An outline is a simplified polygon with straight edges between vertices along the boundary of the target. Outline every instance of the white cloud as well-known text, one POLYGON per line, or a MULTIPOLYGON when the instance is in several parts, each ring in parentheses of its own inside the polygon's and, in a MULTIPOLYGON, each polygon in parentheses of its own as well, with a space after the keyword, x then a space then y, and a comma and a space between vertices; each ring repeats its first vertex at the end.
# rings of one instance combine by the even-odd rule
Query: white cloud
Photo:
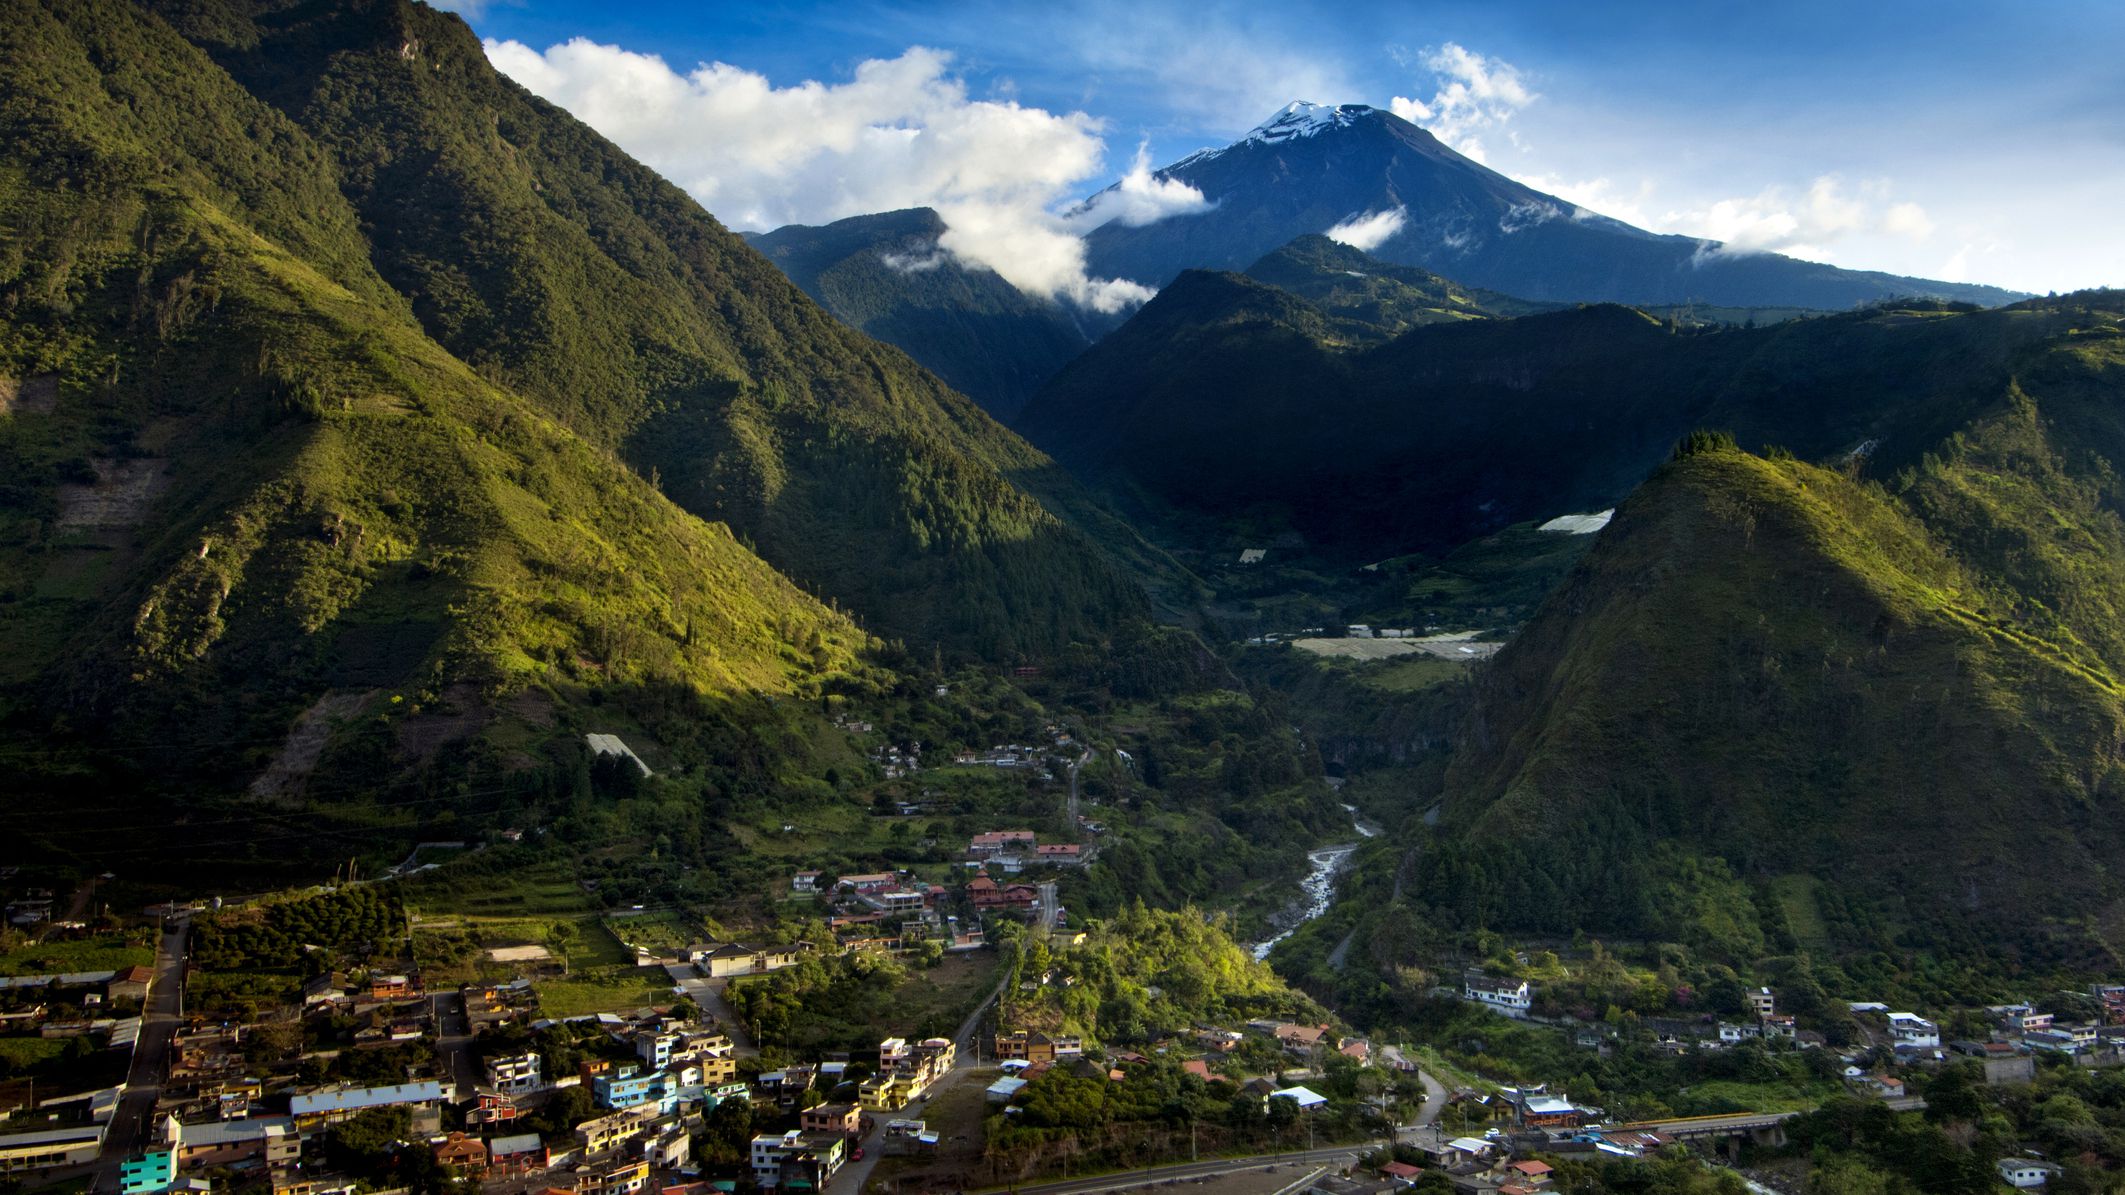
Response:
MULTIPOLYGON (((1088 91, 1103 97, 1134 96, 1155 97, 1155 107, 1199 129, 1242 132, 1294 99, 1312 98, 1335 104, 1367 93, 1360 78, 1335 54, 1311 48, 1289 35, 1285 10, 1250 11, 1246 6, 1146 4, 1138 0, 1092 0, 1053 6, 1038 23, 1039 35, 1056 48, 1049 55, 1083 78, 1088 91)), ((994 25, 995 18, 989 9, 978 9, 983 24, 994 25)))
POLYGON ((1130 170, 1111 190, 1102 191, 1069 213, 1069 223, 1085 231, 1111 221, 1118 221, 1126 226, 1138 227, 1172 216, 1201 212, 1212 206, 1200 190, 1178 179, 1155 177, 1150 166, 1148 142, 1140 143, 1130 170))
POLYGON ((1934 228, 1922 207, 1909 201, 1889 203, 1887 183, 1872 181, 1849 193, 1836 175, 1822 175, 1798 196, 1780 187, 1769 187, 1751 197, 1721 199, 1704 206, 1667 213, 1659 220, 1660 230, 1680 232, 1720 243, 1706 251, 1730 257, 1773 251, 1811 260, 1831 260, 1835 243, 1859 236, 1885 234, 1922 242, 1934 228))
MULTIPOLYGON (((579 38, 539 51, 516 41, 486 41, 487 55, 498 69, 538 95, 566 109, 692 194, 707 209, 735 228, 767 229, 790 223, 817 224, 866 213, 920 206, 935 207, 949 227, 940 243, 949 252, 992 269, 1028 293, 1063 296, 1108 312, 1149 295, 1144 288, 1086 276, 1083 245, 1050 207, 1104 167, 1103 124, 1082 112, 1058 114, 1008 101, 970 99, 946 52, 914 46, 895 58, 864 61, 848 82, 775 87, 763 74, 712 62, 682 75, 659 58, 579 38)), ((1130 196, 1131 213, 1146 219, 1185 200, 1154 183, 1130 196)))
POLYGON ((1451 148, 1479 162, 1486 161, 1480 134, 1497 129, 1519 145, 1511 130, 1503 128, 1515 113, 1540 97, 1525 84, 1518 69, 1505 61, 1473 52, 1452 41, 1420 53, 1419 61, 1434 77, 1437 87, 1429 101, 1395 95, 1389 109, 1404 119, 1423 126, 1451 148))
POLYGON ((1800 191, 1778 186, 1767 187, 1752 196, 1711 198, 1667 204, 1658 203, 1653 180, 1642 179, 1633 187, 1623 187, 1604 177, 1580 182, 1541 174, 1521 177, 1521 182, 1574 203, 1575 217, 1608 216, 1650 231, 1691 236, 1707 242, 1703 256, 1736 256, 1772 252, 1828 262, 1842 246, 1857 241, 1898 240, 1920 244, 1933 235, 1935 223, 1920 203, 1893 199, 1891 185, 1885 180, 1871 180, 1849 191, 1838 175, 1821 175, 1800 191))
POLYGON ((1908 201, 1894 204, 1884 214, 1882 221, 1882 230, 1891 234, 1922 241, 1931 235, 1934 225, 1924 209, 1917 204, 1908 201))
POLYGON ((937 268, 947 260, 948 255, 940 250, 932 250, 928 252, 903 254, 881 253, 880 262, 894 271, 910 274, 927 272, 937 268))
POLYGON ((1331 239, 1365 252, 1370 251, 1399 232, 1406 221, 1406 208, 1397 207, 1367 214, 1356 214, 1325 231, 1325 235, 1331 239))
MULTIPOLYGON (((1769 251, 1829 262, 1842 245, 1925 242, 1936 231, 1933 219, 1919 203, 1893 198, 1888 181, 1872 180, 1849 189, 1836 174, 1822 174, 1801 190, 1772 184, 1749 196, 1709 194, 1661 202, 1656 193, 1678 190, 1643 178, 1634 185, 1621 185, 1606 176, 1583 180, 1520 172, 1519 181, 1574 204, 1574 219, 1608 216, 1651 231, 1691 236, 1706 242, 1703 256, 1739 256, 1769 251)), ((1425 127, 1451 147, 1476 161, 1484 161, 1483 134, 1498 133, 1525 156, 1533 151, 1508 124, 1516 114, 1541 98, 1514 65, 1450 42, 1412 55, 1392 46, 1389 52, 1403 66, 1422 66, 1437 82, 1429 100, 1397 96, 1390 103, 1395 114, 1425 127)), ((1510 212, 1500 228, 1508 233, 1552 217, 1552 213, 1523 205, 1510 212)), ((1965 263, 1951 258, 1952 269, 1965 263)))

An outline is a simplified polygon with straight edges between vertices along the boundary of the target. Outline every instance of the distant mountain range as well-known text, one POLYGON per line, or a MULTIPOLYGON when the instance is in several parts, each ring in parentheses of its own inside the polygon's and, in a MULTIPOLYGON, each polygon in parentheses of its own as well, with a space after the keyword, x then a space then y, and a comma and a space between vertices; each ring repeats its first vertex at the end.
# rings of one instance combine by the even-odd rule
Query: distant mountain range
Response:
POLYGON ((1019 421, 1032 439, 1150 525, 1200 537, 1207 525, 1276 534, 1351 566, 1410 552, 1442 554, 1500 527, 1614 505, 1614 520, 1526 628, 1480 672, 1442 785, 1444 834, 1410 895, 1425 918, 1541 935, 1592 927, 1743 956, 1766 935, 1807 947, 1992 953, 2031 965, 2101 966, 2125 953, 2115 808, 2125 789, 2125 648, 2113 612, 2125 608, 2125 529, 2116 516, 2125 434, 2114 414, 2125 369, 2125 300, 2112 291, 1982 309, 1927 299, 1755 328, 1688 328, 1621 305, 1582 305, 1508 319, 1485 314, 1478 295, 1311 239, 1278 249, 1245 275, 1189 270, 1044 388, 1019 421), (1739 929, 1719 908, 1756 907, 1739 929))
MULTIPOLYGON (((1370 266, 1342 265, 1346 279, 1415 269, 1432 279, 1419 287, 1462 297, 1431 308, 1423 323, 1454 312, 1517 315, 1585 302, 1621 302, 1692 322, 1768 322, 1898 297, 1938 298, 1995 306, 2028 296, 2000 288, 1844 269, 1768 253, 1743 253, 1694 238, 1650 233, 1527 187, 1476 163, 1392 113, 1364 106, 1294 103, 1230 146, 1195 153, 1156 172, 1202 191, 1209 206, 1141 225, 1110 222, 1089 232, 1089 271, 1163 288, 1188 269, 1240 271, 1290 289, 1272 254, 1298 254, 1318 287, 1320 261, 1359 250, 1322 237, 1333 228, 1373 216, 1395 231, 1365 243, 1370 266)), ((807 292, 842 321, 903 349, 1001 419, 1014 420, 1034 391, 1119 320, 1024 295, 993 272, 940 250, 944 221, 927 208, 846 219, 821 227, 791 226, 749 238, 807 292)), ((1381 283, 1352 281, 1304 295, 1332 313, 1375 303, 1365 292, 1381 283)))
POLYGON ((1398 312, 1384 328, 1325 308, 1245 274, 1185 272, 1122 326, 1067 367, 1021 414, 1019 429, 1071 470, 1145 517, 1229 518, 1242 512, 1257 534, 1288 530, 1316 550, 1362 563, 1413 551, 1438 552, 1517 522, 1613 505, 1650 472, 1676 438, 1697 425, 1730 428, 1748 444, 1783 444, 1810 460, 1870 443, 1879 463, 1909 464, 1973 408, 1972 385, 1996 379, 2015 343, 2051 326, 2045 319, 1873 318, 1857 313, 1720 332, 1685 329, 1620 304, 1571 307, 1510 319, 1483 316, 1469 294, 1350 269, 1357 257, 1289 252, 1263 259, 1291 287, 1337 298, 1344 283, 1368 285, 1362 310, 1398 312))
POLYGON ((1156 172, 1155 178, 1186 183, 1207 197, 1207 208, 1138 226, 1111 221, 1088 235, 1088 265, 1093 274, 1164 286, 1189 268, 1237 270, 1298 237, 1374 215, 1399 224, 1396 231, 1366 248, 1381 261, 1427 269, 1459 283, 1538 301, 1840 309, 1889 297, 1935 297, 1995 305, 2026 296, 1999 288, 1841 269, 1767 253, 1741 254, 1695 238, 1653 234, 1520 184, 1450 149, 1424 130, 1386 111, 1359 105, 1325 106, 1298 102, 1227 147, 1197 152, 1156 172))

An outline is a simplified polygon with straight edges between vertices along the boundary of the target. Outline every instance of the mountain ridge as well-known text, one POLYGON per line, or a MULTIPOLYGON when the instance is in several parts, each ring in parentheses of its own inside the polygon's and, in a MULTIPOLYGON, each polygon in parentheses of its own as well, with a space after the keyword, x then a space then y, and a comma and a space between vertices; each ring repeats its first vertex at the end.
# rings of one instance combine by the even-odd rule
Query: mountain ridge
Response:
POLYGON ((834 316, 866 334, 898 346, 1001 421, 1009 422, 1037 388, 1092 341, 1081 318, 1056 300, 1029 297, 991 270, 967 263, 939 246, 947 225, 932 208, 918 208, 849 218, 820 226, 791 225, 745 237, 834 316))
POLYGON ((1114 613, 1146 609, 1134 580, 1009 476, 1043 471, 1043 457, 898 351, 837 323, 767 261, 684 194, 564 112, 496 73, 468 25, 406 0, 370 0, 322 8, 263 0, 153 4, 236 79, 280 109, 346 164, 339 184, 370 230, 374 263, 438 342, 535 399, 583 435, 612 447, 694 514, 728 523, 783 572, 848 605, 881 633, 993 658, 1058 650, 1074 637, 1099 638, 1114 613))
POLYGON ((1452 151, 1432 134, 1386 111, 1362 105, 1293 107, 1226 147, 1199 151, 1154 172, 1153 178, 1192 186, 1209 200, 1208 208, 1134 228, 1110 221, 1087 235, 1088 269, 1160 287, 1187 268, 1238 269, 1299 235, 1321 232, 1353 218, 1400 211, 1400 228, 1368 250, 1385 261, 1432 270, 1459 283, 1544 302, 1620 302, 1644 306, 1700 302, 1723 306, 1839 309, 1890 297, 1935 297, 1996 305, 2027 296, 1999 288, 1846 270, 1772 254, 1729 255, 1696 238, 1650 233, 1535 190, 1452 151), (1288 135, 1256 135, 1283 126, 1288 135))

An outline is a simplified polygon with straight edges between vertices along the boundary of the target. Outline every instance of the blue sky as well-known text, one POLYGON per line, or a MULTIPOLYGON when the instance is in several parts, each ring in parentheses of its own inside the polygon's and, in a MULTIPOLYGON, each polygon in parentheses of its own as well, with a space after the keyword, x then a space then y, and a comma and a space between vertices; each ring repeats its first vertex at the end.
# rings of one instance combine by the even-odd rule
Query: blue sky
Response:
POLYGON ((935 206, 960 211, 970 255, 1034 259, 1041 250, 1005 213, 1048 212, 1129 173, 1142 145, 1152 166, 1230 140, 1292 98, 1431 112, 1442 138, 1511 176, 1645 227, 1732 240, 1847 266, 2050 290, 2125 281, 2125 66, 2125 5, 1928 3, 1594 5, 1561 3, 1220 4, 1098 3, 583 3, 578 0, 491 0, 462 9, 507 71, 599 127, 736 225, 836 218, 868 203, 906 205, 941 187, 935 206), (902 171, 842 134, 746 131, 750 148, 726 152, 727 115, 741 102, 762 121, 832 124, 839 116, 958 144, 964 156, 902 171), (629 56, 536 57, 576 38, 629 56), (890 78, 855 86, 866 62, 898 63, 890 78), (1001 144, 1009 115, 1026 133, 1023 154, 1001 144), (778 165, 800 157, 815 165, 795 174, 778 165), (692 79, 703 62, 735 69, 692 79), (623 102, 649 88, 657 104, 623 102))

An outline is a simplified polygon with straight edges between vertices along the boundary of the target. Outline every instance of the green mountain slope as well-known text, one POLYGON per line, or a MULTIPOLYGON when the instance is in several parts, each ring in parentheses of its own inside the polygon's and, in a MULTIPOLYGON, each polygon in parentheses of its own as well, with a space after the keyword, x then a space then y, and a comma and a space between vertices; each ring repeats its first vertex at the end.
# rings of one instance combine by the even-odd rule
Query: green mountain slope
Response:
POLYGON ((1429 865, 1422 897, 1466 920, 1537 933, 1588 929, 1662 937, 1706 934, 1707 911, 1654 900, 1679 865, 1663 842, 1756 886, 1768 927, 1824 926, 1831 946, 2010 955, 2025 963, 2102 965, 2120 950, 2121 878, 2114 861, 2125 840, 2125 649, 2115 614, 2125 597, 2125 525, 2118 516, 2115 462, 2125 459, 2125 340, 2114 295, 2092 310, 2055 305, 2078 329, 2021 352, 1988 406, 1913 465, 1874 484, 1786 457, 1763 459, 1712 443, 1664 468, 1626 503, 1573 577, 1479 679, 1477 700, 1447 779, 1449 842, 1429 865))
POLYGON ((1353 329, 1389 336, 1419 325, 1457 322, 1487 316, 1515 316, 1556 309, 1562 305, 1529 303, 1491 292, 1465 288, 1427 270, 1380 261, 1352 247, 1317 234, 1300 237, 1259 259, 1245 270, 1246 276, 1297 295, 1353 329))
POLYGON ((862 332, 899 347, 1001 421, 1010 421, 1034 392, 1091 342, 1086 327, 1057 301, 1028 297, 993 271, 963 263, 938 247, 946 226, 934 210, 921 208, 848 218, 822 227, 788 226, 746 238, 833 315, 862 332))
MULTIPOLYGON (((728 528, 684 512, 610 450, 439 346, 369 263, 360 218, 334 185, 335 162, 274 108, 256 101, 160 21, 118 3, 9 3, 0 12, 0 550, 0 765, 10 778, 6 827, 39 858, 62 859, 131 814, 159 811, 158 865, 242 856, 264 866, 351 847, 371 828, 412 826, 450 808, 532 797, 581 757, 582 730, 616 730, 732 775, 773 776, 791 752, 763 737, 808 706, 775 701, 870 686, 869 635, 755 556, 728 528), (41 816, 88 808, 126 812, 109 819, 41 816)), ((95 850, 139 857, 143 847, 98 836, 95 850)))
POLYGON ((1053 650, 1145 608, 1123 572, 1007 478, 1048 462, 906 357, 834 321, 768 262, 681 193, 570 117, 497 75, 463 22, 406 0, 378 0, 325 6, 257 0, 171 0, 154 6, 251 92, 267 101, 322 146, 361 225, 376 272, 408 301, 429 336, 480 371, 524 394, 586 439, 616 451, 694 514, 727 522, 781 570, 844 603, 885 634, 947 643, 988 657, 1053 650))

